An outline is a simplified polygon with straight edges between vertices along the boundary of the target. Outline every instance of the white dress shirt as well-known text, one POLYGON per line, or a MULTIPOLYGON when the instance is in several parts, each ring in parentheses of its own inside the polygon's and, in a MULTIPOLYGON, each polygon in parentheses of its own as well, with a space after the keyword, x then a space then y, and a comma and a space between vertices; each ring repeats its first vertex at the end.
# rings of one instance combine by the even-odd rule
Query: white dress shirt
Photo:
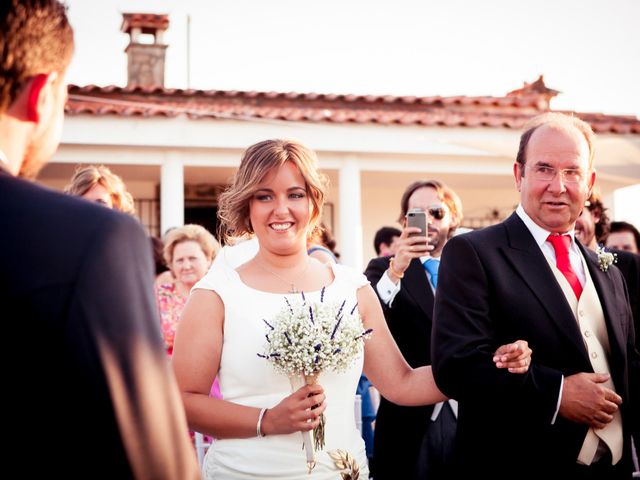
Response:
MULTIPOLYGON (((556 265, 556 256, 553 247, 547 239, 551 232, 547 231, 535 223, 524 210, 520 203, 516 210, 516 214, 518 215, 532 235, 535 241, 545 256, 552 261, 556 265)), ((568 234, 571 238, 571 242, 569 248, 569 258, 571 265, 577 276, 583 288, 587 279, 581 259, 581 255, 575 241, 575 228, 563 234, 568 234)), ((559 411, 563 388, 564 376, 562 376, 557 403, 556 410, 552 419, 551 424, 555 423, 559 411)))
MULTIPOLYGON (((379 281, 376 285, 376 289, 382 301, 391 308, 394 298, 400 290, 402 281, 401 279, 396 285, 390 278, 387 269, 381 277, 379 281)), ((433 293, 435 291, 432 285, 429 272, 425 269, 425 274, 429 280, 429 284, 433 293)), ((428 259, 433 257, 427 256, 421 256, 419 261, 423 264, 428 259)))

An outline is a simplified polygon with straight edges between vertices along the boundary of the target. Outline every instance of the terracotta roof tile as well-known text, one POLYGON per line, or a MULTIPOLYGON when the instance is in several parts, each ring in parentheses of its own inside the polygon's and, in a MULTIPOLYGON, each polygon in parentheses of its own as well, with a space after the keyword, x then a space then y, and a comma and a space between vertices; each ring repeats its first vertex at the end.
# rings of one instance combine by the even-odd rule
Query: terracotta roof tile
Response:
POLYGON ((123 13, 123 22, 121 26, 121 31, 126 33, 130 32, 132 28, 140 28, 143 33, 149 33, 154 30, 167 30, 169 26, 169 16, 166 14, 132 13, 123 13))
MULTIPOLYGON (((501 97, 480 96, 476 97, 458 96, 447 97, 435 96, 427 97, 379 95, 353 95, 315 93, 201 90, 133 86, 123 87, 113 86, 101 87, 93 85, 81 86, 70 85, 69 90, 70 97, 65 111, 70 115, 164 116, 171 117, 186 115, 190 118, 201 118, 268 119, 286 121, 411 125, 477 128, 482 127, 520 129, 532 116, 548 111, 548 93, 522 92, 501 97)), ((591 113, 564 112, 573 113, 591 124, 596 133, 640 134, 640 121, 637 117, 591 113)))

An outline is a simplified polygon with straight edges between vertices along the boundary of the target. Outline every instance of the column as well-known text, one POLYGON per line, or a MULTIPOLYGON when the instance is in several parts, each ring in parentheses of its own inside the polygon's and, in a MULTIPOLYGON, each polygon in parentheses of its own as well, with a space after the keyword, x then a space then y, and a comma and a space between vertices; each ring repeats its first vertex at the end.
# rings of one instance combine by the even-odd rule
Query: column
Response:
POLYGON ((362 236, 361 190, 360 171, 357 160, 352 157, 348 157, 339 171, 339 205, 340 239, 338 246, 341 256, 341 263, 354 267, 359 271, 363 270, 362 260, 363 256, 362 236))
MULTIPOLYGON (((638 210, 638 205, 640 205, 640 184, 614 189, 612 202, 609 202, 612 206, 611 210, 613 211, 612 220, 621 221, 626 221, 635 225, 636 227, 640 227, 640 213, 638 210)), ((636 336, 640 333, 636 332, 636 336)))
POLYGON ((161 236, 170 228, 184 225, 184 167, 180 158, 174 154, 168 154, 167 158, 163 162, 161 168, 160 199, 160 206, 161 210, 160 214, 161 236))

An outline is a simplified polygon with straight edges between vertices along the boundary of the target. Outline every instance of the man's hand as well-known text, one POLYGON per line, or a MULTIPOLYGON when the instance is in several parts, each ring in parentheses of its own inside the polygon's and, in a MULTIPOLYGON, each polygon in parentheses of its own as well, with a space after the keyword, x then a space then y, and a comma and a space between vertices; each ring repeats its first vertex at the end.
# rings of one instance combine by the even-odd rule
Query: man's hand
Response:
POLYGON ((428 244, 428 236, 410 236, 410 234, 420 232, 420 229, 416 227, 405 227, 397 241, 396 253, 394 257, 394 272, 398 274, 402 275, 409 265, 412 259, 427 255, 434 247, 428 244))
POLYGON ((613 420, 613 415, 617 410, 622 401, 621 397, 612 390, 602 384, 611 378, 609 374, 589 373, 580 373, 565 377, 559 412, 561 416, 573 422, 587 424, 594 428, 603 428, 613 420))
POLYGON ((507 368, 510 373, 518 373, 522 374, 527 372, 531 363, 532 350, 528 347, 528 342, 524 340, 519 340, 513 343, 500 346, 494 355, 493 360, 497 368, 507 368))

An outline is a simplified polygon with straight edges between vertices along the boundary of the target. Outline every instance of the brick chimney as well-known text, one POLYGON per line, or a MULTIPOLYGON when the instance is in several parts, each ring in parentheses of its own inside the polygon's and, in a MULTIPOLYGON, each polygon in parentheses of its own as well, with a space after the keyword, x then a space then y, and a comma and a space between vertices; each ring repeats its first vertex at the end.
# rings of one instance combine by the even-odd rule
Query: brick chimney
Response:
POLYGON ((134 13, 123 13, 123 22, 121 28, 122 32, 129 34, 130 42, 125 51, 128 57, 128 79, 127 86, 148 86, 164 87, 165 56, 167 45, 162 43, 163 33, 169 28, 169 15, 134 13), (151 35, 152 43, 142 42, 151 35))

